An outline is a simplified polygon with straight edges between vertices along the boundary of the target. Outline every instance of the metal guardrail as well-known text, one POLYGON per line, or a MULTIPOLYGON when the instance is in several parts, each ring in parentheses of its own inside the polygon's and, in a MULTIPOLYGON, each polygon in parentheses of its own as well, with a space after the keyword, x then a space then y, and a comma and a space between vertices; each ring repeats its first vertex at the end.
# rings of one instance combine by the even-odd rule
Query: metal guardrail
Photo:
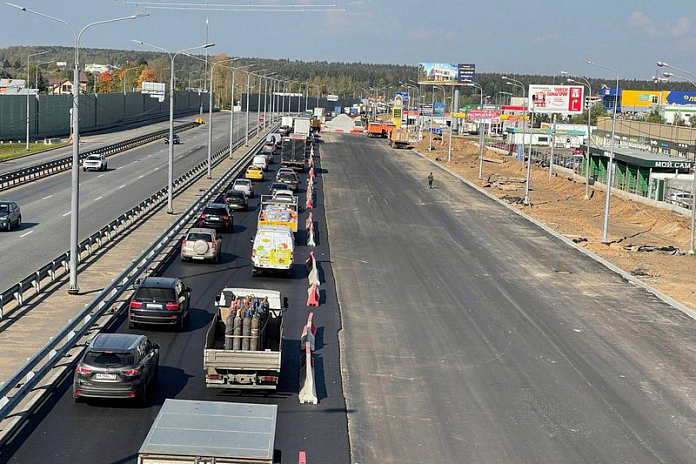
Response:
MULTIPOLYGON (((238 175, 242 167, 249 163, 254 153, 259 152, 265 141, 262 137, 257 143, 200 197, 172 224, 117 277, 107 286, 77 315, 59 332, 6 381, 0 386, 0 421, 4 421, 12 415, 13 411, 51 370, 59 365, 62 359, 97 322, 137 280, 157 258, 167 245, 180 234, 185 227, 212 198, 218 195, 221 187, 226 185, 234 176, 238 175)), ((188 181, 184 178, 194 171, 200 176, 207 171, 203 162, 178 179, 180 185, 188 181)), ((215 154, 218 163, 230 153, 229 146, 215 154)), ((232 150, 238 148, 244 143, 241 139, 232 150)), ((20 425, 15 423, 13 430, 20 425)), ((8 437, 9 431, 3 436, 8 437)), ((170 248, 168 255, 172 252, 170 248)))
MULTIPOLYGON (((0 191, 21 185, 64 171, 71 169, 72 165, 72 155, 59 159, 35 165, 0 175, 0 191)), ((107 156, 122 152, 153 141, 168 135, 170 129, 163 129, 158 131, 116 143, 80 153, 79 157, 81 161, 88 156, 94 154, 103 154, 107 156)), ((190 122, 175 127, 175 132, 180 132, 200 125, 194 122, 190 122)))
MULTIPOLYGON (((4 319, 4 309, 8 303, 16 302, 17 307, 22 306, 32 298, 40 294, 45 284, 53 283, 69 271, 69 251, 66 251, 4 291, 0 295, 0 320, 4 319)), ((85 258, 81 255, 86 252, 88 257, 101 247, 126 230, 141 217, 159 206, 167 198, 167 188, 164 187, 131 209, 121 215, 79 243, 78 250, 78 264, 85 258)), ((207 160, 200 163, 174 181, 174 194, 185 188, 207 168, 207 160)), ((225 148, 212 156, 211 160, 214 166, 220 162, 229 151, 225 148)), ((233 151, 240 147, 244 140, 242 136, 233 147, 233 151)))

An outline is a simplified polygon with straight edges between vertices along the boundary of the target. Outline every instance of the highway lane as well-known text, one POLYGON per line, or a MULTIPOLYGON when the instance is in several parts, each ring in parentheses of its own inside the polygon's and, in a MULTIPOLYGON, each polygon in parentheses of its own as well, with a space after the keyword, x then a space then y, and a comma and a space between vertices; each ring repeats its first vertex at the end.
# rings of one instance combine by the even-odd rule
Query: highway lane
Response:
MULTIPOLYGON (((5 289, 69 248, 70 200, 70 172, 65 172, 4 192, 0 198, 17 201, 21 208, 24 223, 21 229, 0 233, 0 254, 3 258, 3 270, 0 274, 0 288, 5 289)), ((86 237, 166 185, 167 180, 168 146, 161 141, 155 142, 109 157, 107 172, 80 171, 80 194, 81 202, 80 225, 80 240, 86 237)), ((181 144, 175 146, 175 178, 207 158, 207 125, 181 133, 181 144)), ((227 146, 229 139, 229 113, 215 114, 213 129, 213 152, 227 146)), ((238 138, 243 136, 247 123, 240 118, 235 118, 235 134, 238 138)))
MULTIPOLYGON (((91 135, 85 135, 81 137, 80 151, 84 152, 160 130, 165 129, 169 127, 169 120, 143 125, 139 125, 135 126, 131 124, 110 130, 91 135)), ((36 164, 66 157, 72 155, 72 146, 66 146, 43 153, 34 155, 0 162, 0 174, 4 174, 8 172, 32 166, 36 164)), ((196 118, 201 117, 198 113, 192 115, 179 117, 175 118, 175 126, 187 122, 193 122, 196 118)), ((206 119, 208 115, 204 115, 206 119)))
MULTIPOLYGON (((22 431, 0 451, 0 462, 23 464, 31 462, 53 463, 118 464, 134 463, 137 451, 165 398, 268 403, 279 404, 276 446, 283 454, 283 463, 297 463, 297 450, 307 451, 310 462, 350 464, 345 403, 343 398, 339 364, 338 333, 340 325, 328 245, 325 233, 321 174, 319 174, 319 188, 314 216, 319 226, 319 244, 314 250, 322 270, 322 306, 314 309, 318 334, 316 356, 318 405, 300 405, 297 398, 300 334, 310 309, 305 306, 307 284, 306 271, 303 264, 309 253, 303 232, 299 231, 295 265, 292 278, 267 276, 252 278, 250 274, 251 238, 255 230, 259 196, 251 200, 252 211, 235 213, 235 231, 224 235, 223 256, 220 264, 181 263, 177 258, 167 268, 163 275, 183 277, 187 285, 193 288, 191 317, 184 332, 136 329, 132 332, 145 333, 162 346, 158 387, 150 404, 144 408, 114 402, 85 404, 73 404, 69 379, 63 382, 22 431), (212 318, 214 297, 226 285, 277 289, 289 298, 290 309, 285 313, 282 371, 278 392, 271 394, 235 394, 205 388, 202 366, 202 355, 205 333, 212 318)), ((120 332, 131 332, 122 318, 112 330, 120 332)), ((256 184, 257 195, 269 183, 256 184)), ((308 211, 301 211, 300 223, 304 224, 308 211)), ((301 205, 306 200, 301 187, 301 205)), ((301 185, 306 186, 306 174, 301 185)))
POLYGON ((585 255, 564 244, 409 151, 388 149, 387 143, 359 136, 325 136, 322 155, 331 248, 343 325, 340 339, 353 462, 394 464, 409 463, 692 463, 696 454, 696 382, 694 321, 649 293, 626 282, 585 255), (436 188, 428 190, 425 177, 433 170, 436 188))

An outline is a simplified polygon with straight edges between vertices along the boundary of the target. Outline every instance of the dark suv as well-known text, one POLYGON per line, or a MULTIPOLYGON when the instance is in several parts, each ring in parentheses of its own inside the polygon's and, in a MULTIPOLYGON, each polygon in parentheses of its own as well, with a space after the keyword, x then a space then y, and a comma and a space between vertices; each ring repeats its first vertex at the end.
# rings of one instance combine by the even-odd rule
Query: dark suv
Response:
POLYGON ((211 203, 205 207, 197 223, 197 227, 220 229, 227 231, 232 231, 234 226, 234 219, 230 209, 225 203, 211 203))
POLYGON ((189 313, 191 291, 179 278, 149 277, 139 284, 130 302, 129 313, 129 328, 134 328, 139 324, 175 325, 182 330, 189 313))
POLYGON ((20 208, 15 202, 11 201, 0 201, 0 229, 4 229, 10 231, 14 226, 19 227, 21 226, 21 222, 22 220, 20 208))
POLYGON ((231 210, 248 210, 248 202, 246 196, 243 192, 235 190, 228 190, 225 194, 223 199, 225 203, 231 210))
POLYGON ((125 334, 99 334, 92 339, 77 366, 74 374, 73 387, 73 397, 76 403, 85 398, 132 398, 143 404, 147 401, 149 387, 155 382, 158 373, 159 353, 159 345, 150 341, 145 335, 125 334))
POLYGON ((288 172, 283 172, 278 174, 277 182, 279 182, 288 185, 291 190, 296 191, 298 190, 299 182, 297 174, 293 172, 292 173, 288 172))

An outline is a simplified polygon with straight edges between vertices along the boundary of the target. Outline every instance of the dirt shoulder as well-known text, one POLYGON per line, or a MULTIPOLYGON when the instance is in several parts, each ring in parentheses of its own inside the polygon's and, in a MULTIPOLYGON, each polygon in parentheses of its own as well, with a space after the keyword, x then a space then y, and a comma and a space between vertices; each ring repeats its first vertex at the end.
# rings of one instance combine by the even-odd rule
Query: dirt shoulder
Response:
POLYGON ((690 308, 696 308, 696 289, 691 278, 696 272, 696 258, 686 255, 689 239, 689 219, 678 214, 615 196, 611 198, 609 229, 609 245, 601 244, 602 226, 605 197, 604 190, 590 188, 590 200, 584 200, 585 185, 565 175, 555 175, 549 182, 547 169, 532 164, 530 188, 531 207, 522 206, 521 200, 524 196, 525 166, 512 158, 487 149, 484 157, 483 180, 478 180, 479 148, 469 140, 453 140, 452 163, 447 163, 447 140, 433 142, 433 151, 428 151, 428 138, 415 145, 419 152, 441 163, 471 181, 488 189, 490 193, 513 204, 521 210, 621 268, 631 273, 650 285, 690 308))

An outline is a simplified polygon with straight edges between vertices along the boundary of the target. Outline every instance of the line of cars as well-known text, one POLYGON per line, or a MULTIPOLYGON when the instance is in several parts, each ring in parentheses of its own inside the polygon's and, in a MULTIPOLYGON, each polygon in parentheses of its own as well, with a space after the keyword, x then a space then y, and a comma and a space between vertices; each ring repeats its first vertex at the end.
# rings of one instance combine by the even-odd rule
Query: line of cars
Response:
MULTIPOLYGON (((73 397, 76 403, 91 398, 128 398, 144 405, 157 378, 160 347, 146 336, 138 334, 100 334, 91 340, 76 368, 73 378, 73 397)), ((299 183, 296 173, 290 168, 280 168, 276 175, 276 182, 271 183, 269 195, 261 195, 257 233, 253 239, 252 264, 253 276, 265 270, 281 270, 291 275, 298 219, 298 201, 295 196, 299 183)), ((219 262, 223 241, 222 232, 234 232, 234 210, 245 210, 249 208, 249 199, 255 196, 254 183, 248 178, 235 180, 216 203, 207 204, 193 227, 187 231, 181 245, 181 261, 202 261, 219 262)), ((192 289, 186 286, 180 278, 148 277, 137 284, 128 309, 128 329, 136 329, 141 325, 157 325, 172 326, 179 330, 183 329, 189 316, 192 289)), ((275 141, 263 156, 266 163, 274 163, 275 141)), ((247 372, 244 376, 230 377, 256 383, 258 379, 247 372)), ((277 377, 268 387, 275 387, 277 377)), ((260 180, 265 180, 262 171, 260 180)))

